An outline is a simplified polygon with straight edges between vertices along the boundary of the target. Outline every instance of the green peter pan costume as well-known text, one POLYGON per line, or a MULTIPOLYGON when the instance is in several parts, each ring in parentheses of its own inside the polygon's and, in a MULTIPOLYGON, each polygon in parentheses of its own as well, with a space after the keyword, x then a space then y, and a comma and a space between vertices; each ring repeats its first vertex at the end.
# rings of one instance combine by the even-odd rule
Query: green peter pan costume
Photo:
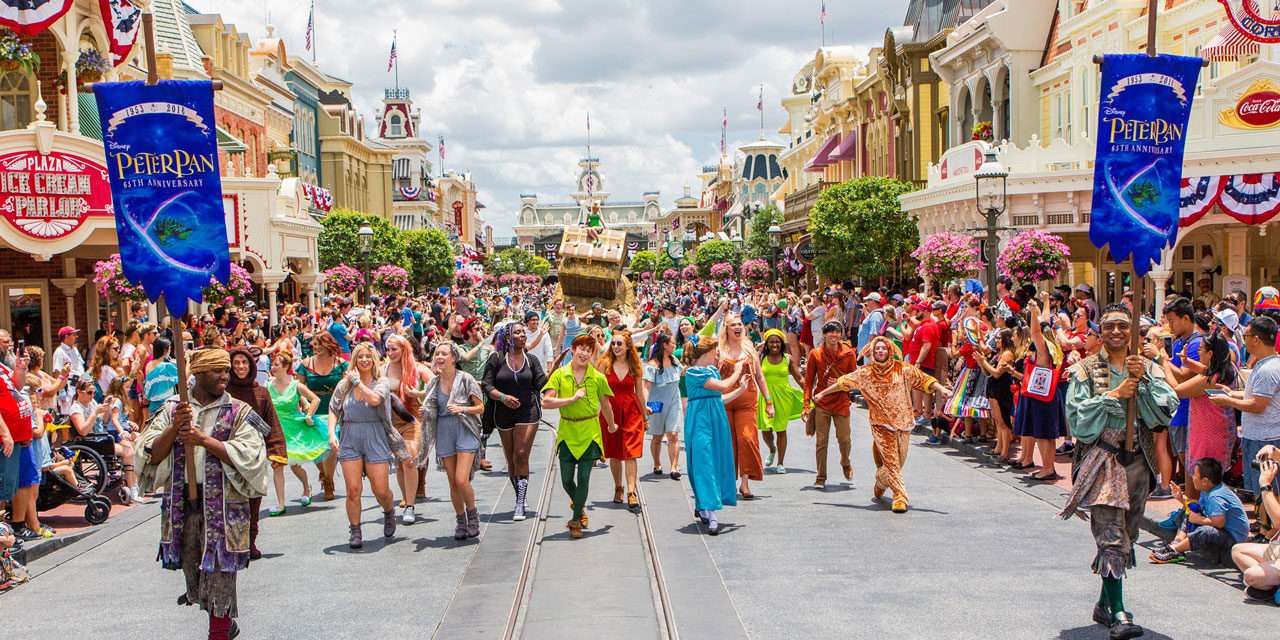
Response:
POLYGON ((557 397, 564 399, 574 396, 579 388, 585 389, 585 395, 578 400, 560 408, 560 422, 557 432, 556 446, 559 458, 562 485, 573 502, 572 520, 577 521, 581 519, 588 493, 590 475, 594 462, 602 456, 602 438, 599 415, 603 398, 613 394, 606 377, 588 364, 582 383, 576 382, 571 363, 554 370, 542 391, 555 390, 557 397))

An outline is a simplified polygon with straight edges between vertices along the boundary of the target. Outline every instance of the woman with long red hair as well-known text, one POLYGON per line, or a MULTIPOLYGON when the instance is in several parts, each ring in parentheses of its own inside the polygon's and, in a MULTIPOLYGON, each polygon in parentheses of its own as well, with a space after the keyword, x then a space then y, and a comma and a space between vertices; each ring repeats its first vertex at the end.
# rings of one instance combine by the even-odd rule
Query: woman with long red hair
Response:
POLYGON ((615 485, 614 502, 621 504, 624 498, 623 470, 626 474, 625 497, 628 508, 638 509, 637 484, 638 460, 643 454, 646 421, 645 394, 642 363, 633 342, 631 332, 623 330, 613 333, 607 350, 598 362, 597 369, 604 373, 613 395, 608 399, 618 428, 613 433, 603 428, 605 423, 601 418, 604 455, 608 460, 615 485))
MULTIPOLYGON (((387 379, 390 388, 412 416, 418 416, 426 384, 432 379, 433 375, 428 367, 417 362, 412 345, 408 339, 399 334, 391 334, 386 341, 386 366, 383 374, 387 379)), ((404 439, 409 457, 399 463, 397 478, 401 491, 401 522, 409 526, 416 521, 415 507, 418 495, 420 470, 417 460, 418 456, 417 447, 421 425, 418 420, 405 420, 392 413, 393 425, 404 439)))

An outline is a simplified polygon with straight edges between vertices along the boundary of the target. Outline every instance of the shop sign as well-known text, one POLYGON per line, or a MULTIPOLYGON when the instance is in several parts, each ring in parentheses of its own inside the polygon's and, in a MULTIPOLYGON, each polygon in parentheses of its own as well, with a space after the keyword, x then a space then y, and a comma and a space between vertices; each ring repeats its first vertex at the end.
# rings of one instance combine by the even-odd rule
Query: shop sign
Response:
POLYGON ((795 252, 802 262, 808 265, 812 265, 817 253, 812 243, 812 237, 805 237, 796 246, 795 252))
POLYGON ((943 155, 939 165, 941 180, 947 180, 951 178, 972 174, 981 166, 984 156, 983 152, 985 144, 979 140, 953 148, 943 155))
POLYGON ((1219 121, 1228 127, 1245 130, 1257 130, 1274 128, 1280 125, 1280 88, 1268 80, 1259 80, 1242 93, 1233 107, 1224 110, 1219 113, 1219 121))
POLYGON ((90 216, 113 216, 111 196, 105 166, 82 157, 56 151, 42 155, 33 149, 0 155, 0 215, 21 232, 35 239, 48 240, 64 237, 79 227, 90 216))

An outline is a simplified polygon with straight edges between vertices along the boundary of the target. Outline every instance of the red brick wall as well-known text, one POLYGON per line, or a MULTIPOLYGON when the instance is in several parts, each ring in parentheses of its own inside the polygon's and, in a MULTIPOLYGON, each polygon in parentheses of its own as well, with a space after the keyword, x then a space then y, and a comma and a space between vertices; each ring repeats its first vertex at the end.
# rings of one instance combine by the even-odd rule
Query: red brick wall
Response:
MULTIPOLYGON (((219 126, 244 143, 248 150, 244 153, 231 156, 233 167, 236 175, 243 175, 246 162, 256 178, 266 175, 267 157, 264 143, 265 133, 265 126, 227 110, 215 106, 215 117, 219 126)), ((224 171, 227 165, 228 153, 219 150, 219 162, 224 171)))
POLYGON ((59 92, 56 82, 62 66, 61 51, 54 36, 46 30, 34 38, 21 38, 33 47, 35 51, 40 57, 40 64, 37 76, 41 85, 41 93, 47 105, 46 116, 49 121, 57 123, 60 110, 59 92))

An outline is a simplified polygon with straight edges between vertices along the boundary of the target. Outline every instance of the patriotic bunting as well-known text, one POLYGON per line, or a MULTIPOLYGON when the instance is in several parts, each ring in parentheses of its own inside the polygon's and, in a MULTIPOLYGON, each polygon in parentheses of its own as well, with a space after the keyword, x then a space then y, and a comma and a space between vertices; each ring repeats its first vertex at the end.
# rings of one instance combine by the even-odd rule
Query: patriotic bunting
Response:
POLYGON ((0 24, 22 35, 31 37, 38 35, 68 12, 74 4, 74 0, 46 0, 42 2, 34 2, 30 0, 0 0, 0 24))
POLYGON ((306 183, 301 183, 300 188, 304 199, 311 203, 320 211, 327 212, 331 210, 333 203, 333 197, 331 192, 327 189, 306 183))
POLYGON ((413 201, 417 201, 422 191, 420 187, 412 186, 403 186, 399 188, 401 196, 406 200, 413 201))
POLYGON ((1216 204, 1223 213, 1245 224, 1253 225, 1265 223, 1280 213, 1280 174, 1275 173, 1193 178, 1183 178, 1180 193, 1180 227, 1188 227, 1210 212, 1216 204))
POLYGON ((1222 192, 1223 182, 1222 177, 1209 177, 1191 178, 1183 177, 1181 181, 1180 198, 1180 226, 1186 227, 1193 224, 1210 211, 1222 192))
POLYGON ((141 22, 142 11, 129 0, 99 0, 100 10, 106 32, 110 41, 109 51, 113 65, 117 67, 126 61, 136 41, 141 22))

